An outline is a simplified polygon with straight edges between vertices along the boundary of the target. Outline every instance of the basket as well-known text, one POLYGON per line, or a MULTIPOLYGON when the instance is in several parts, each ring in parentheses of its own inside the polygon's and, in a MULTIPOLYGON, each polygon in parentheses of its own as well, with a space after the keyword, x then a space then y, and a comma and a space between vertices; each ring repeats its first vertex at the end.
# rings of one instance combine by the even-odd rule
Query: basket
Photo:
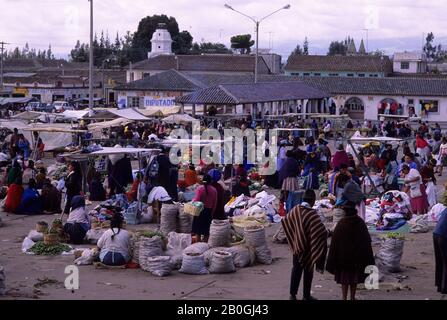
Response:
POLYGON ((199 202, 189 202, 184 204, 184 213, 188 214, 195 217, 199 216, 201 212, 202 212, 204 207, 203 203, 199 202))
POLYGON ((51 233, 49 234, 44 234, 44 244, 47 245, 54 245, 58 243, 58 235, 56 234, 51 233))

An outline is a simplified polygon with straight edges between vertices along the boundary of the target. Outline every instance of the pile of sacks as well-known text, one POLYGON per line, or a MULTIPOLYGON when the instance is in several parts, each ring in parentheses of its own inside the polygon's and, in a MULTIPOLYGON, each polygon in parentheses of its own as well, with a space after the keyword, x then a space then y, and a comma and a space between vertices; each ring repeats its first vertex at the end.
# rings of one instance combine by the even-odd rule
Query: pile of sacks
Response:
POLYGON ((191 233, 192 227, 193 217, 190 215, 184 212, 184 206, 178 202, 173 204, 163 204, 160 211, 160 231, 165 235, 169 235, 170 232, 187 233, 191 233))

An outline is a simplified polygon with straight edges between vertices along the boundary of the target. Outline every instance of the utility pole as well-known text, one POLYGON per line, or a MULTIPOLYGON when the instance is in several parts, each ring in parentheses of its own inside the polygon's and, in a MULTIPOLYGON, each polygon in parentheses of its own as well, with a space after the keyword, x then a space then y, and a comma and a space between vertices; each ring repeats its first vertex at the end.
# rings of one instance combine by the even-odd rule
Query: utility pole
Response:
POLYGON ((3 65, 4 49, 4 45, 10 44, 3 41, 1 41, 0 44, 1 45, 0 50, 1 50, 0 55, 0 88, 2 91, 3 87, 3 65))
POLYGON ((90 115, 93 115, 93 0, 89 0, 90 2, 90 40, 89 61, 89 111, 90 115))

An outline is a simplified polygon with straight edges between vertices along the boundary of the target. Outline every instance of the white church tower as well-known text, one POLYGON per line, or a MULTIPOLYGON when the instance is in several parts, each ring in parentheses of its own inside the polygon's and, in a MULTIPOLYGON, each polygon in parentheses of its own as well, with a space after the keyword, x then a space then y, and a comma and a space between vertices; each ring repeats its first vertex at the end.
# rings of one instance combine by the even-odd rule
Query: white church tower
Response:
POLYGON ((152 37, 151 42, 151 52, 148 53, 148 58, 154 57, 158 55, 168 55, 172 54, 172 43, 173 41, 169 32, 167 29, 166 24, 162 23, 159 23, 157 28, 152 37))

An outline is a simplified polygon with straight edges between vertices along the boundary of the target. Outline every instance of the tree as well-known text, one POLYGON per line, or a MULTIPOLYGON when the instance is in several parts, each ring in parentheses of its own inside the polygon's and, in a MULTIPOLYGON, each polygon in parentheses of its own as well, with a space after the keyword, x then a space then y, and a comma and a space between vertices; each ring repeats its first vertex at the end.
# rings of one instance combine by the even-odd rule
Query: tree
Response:
POLYGON ((426 42, 424 46, 423 50, 426 55, 428 59, 433 60, 436 58, 436 53, 437 49, 436 46, 433 45, 434 37, 434 36, 433 32, 428 33, 428 34, 426 38, 426 42))
POLYGON ((231 37, 231 48, 238 50, 239 50, 241 54, 250 54, 251 50, 251 47, 255 44, 255 40, 251 40, 251 36, 250 34, 246 34, 244 35, 238 35, 231 37))
POLYGON ((52 54, 51 44, 50 44, 48 49, 46 53, 46 58, 47 60, 51 60, 55 59, 53 52, 52 54))
POLYGON ((173 51, 177 54, 182 54, 184 55, 189 53, 192 47, 192 43, 193 39, 192 35, 187 31, 181 31, 177 36, 173 37, 173 42, 172 47, 173 51))
POLYGON ((140 61, 147 58, 147 54, 151 49, 151 41, 153 34, 158 27, 160 23, 165 24, 176 46, 174 52, 175 54, 178 50, 182 51, 184 49, 183 45, 187 45, 188 40, 186 34, 185 34, 179 38, 179 29, 178 24, 175 18, 164 15, 155 15, 151 16, 148 16, 142 19, 139 23, 137 31, 136 31, 133 36, 131 58, 132 62, 140 61))
POLYGON ((306 36, 303 44, 303 55, 309 55, 309 44, 308 39, 306 36))
POLYGON ((346 55, 347 51, 347 44, 348 40, 343 41, 333 41, 330 43, 329 50, 327 55, 346 55))
POLYGON ((291 55, 303 55, 303 50, 299 44, 298 44, 294 50, 292 51, 291 55))
POLYGON ((231 50, 227 48, 224 44, 220 43, 204 42, 204 43, 197 44, 199 43, 194 43, 191 50, 191 53, 194 54, 210 53, 217 54, 231 54, 232 52, 231 50))

